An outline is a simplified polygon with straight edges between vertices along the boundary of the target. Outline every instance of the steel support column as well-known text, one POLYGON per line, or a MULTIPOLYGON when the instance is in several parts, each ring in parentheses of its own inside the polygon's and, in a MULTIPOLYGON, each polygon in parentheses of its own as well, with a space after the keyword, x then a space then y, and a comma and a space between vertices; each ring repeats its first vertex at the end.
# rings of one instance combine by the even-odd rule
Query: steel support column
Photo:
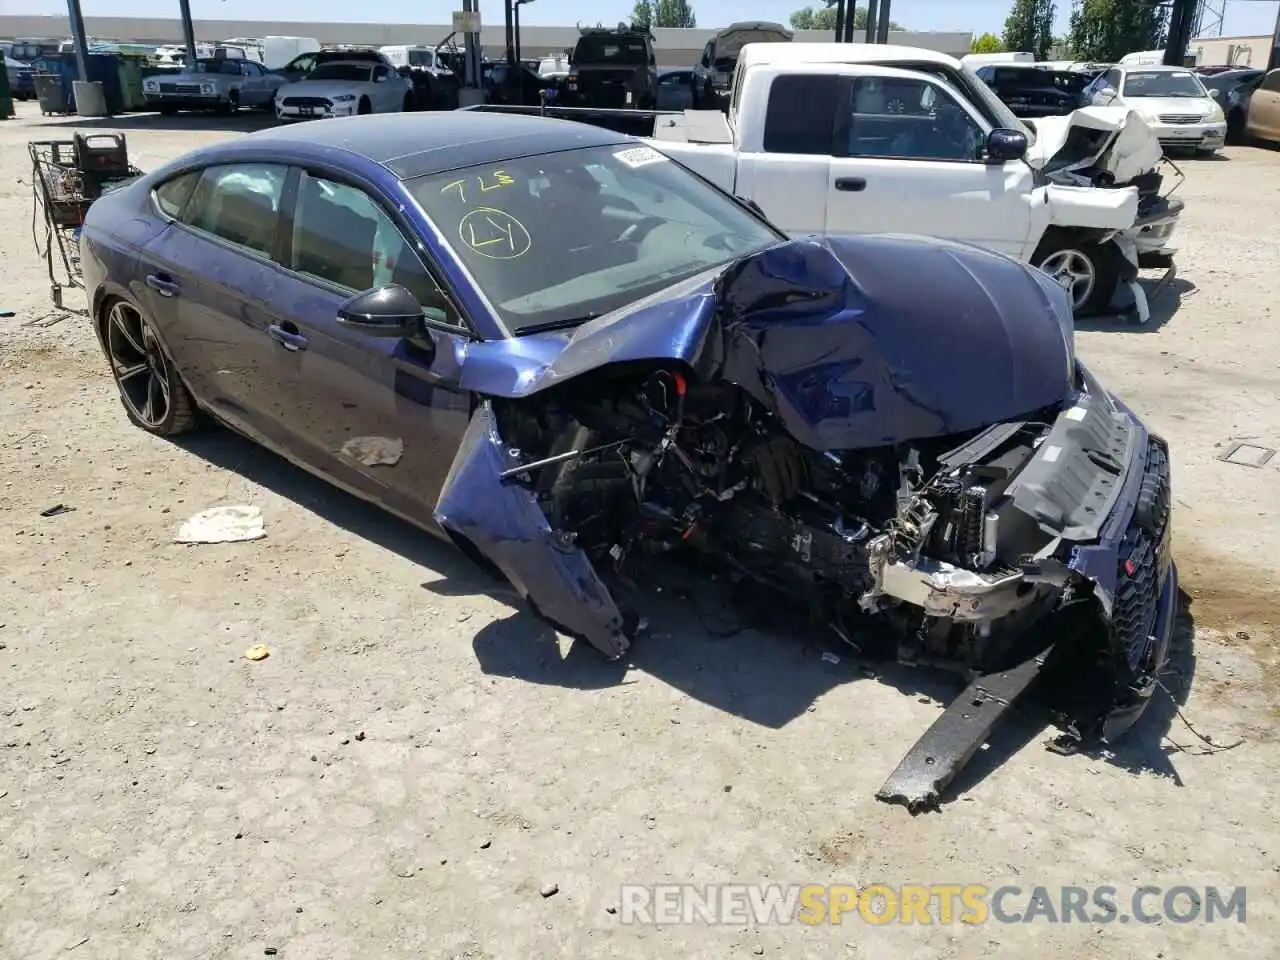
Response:
POLYGON ((78 69, 78 73, 81 80, 88 81, 88 51, 80 0, 68 0, 68 8, 71 32, 78 69))
POLYGON ((891 0, 880 0, 878 15, 877 34, 877 42, 881 44, 887 44, 890 26, 890 16, 891 0))
POLYGON ((506 60, 509 65, 515 65, 516 59, 514 44, 513 13, 513 0, 504 0, 505 28, 505 45, 506 43, 505 56, 506 60))
POLYGON ((1166 66, 1182 66, 1191 36, 1190 36, 1195 19, 1195 0, 1172 0, 1168 28, 1168 35, 1163 61, 1166 66))
POLYGON ((877 35, 878 13, 878 0, 868 0, 868 8, 865 31, 865 43, 875 43, 877 35))
MULTIPOLYGON (((193 23, 190 6, 190 0, 179 0, 180 10, 180 16, 185 46, 187 53, 187 61, 188 65, 194 64, 197 54, 193 23)), ((73 0, 76 4, 78 8, 78 0, 73 0)))
POLYGON ((836 0, 836 9, 834 35, 834 41, 838 43, 843 42, 844 38, 844 25, 846 14, 846 5, 845 0, 836 0))

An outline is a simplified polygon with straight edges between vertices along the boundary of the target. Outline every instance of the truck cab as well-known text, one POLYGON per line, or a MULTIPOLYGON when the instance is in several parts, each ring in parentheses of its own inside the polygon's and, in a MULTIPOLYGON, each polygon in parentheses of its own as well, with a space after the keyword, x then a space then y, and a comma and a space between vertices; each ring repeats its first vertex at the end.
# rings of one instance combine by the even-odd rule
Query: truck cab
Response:
POLYGON ((564 79, 564 103, 568 106, 604 108, 626 108, 653 109, 656 103, 658 75, 653 37, 647 32, 625 29, 586 28, 581 30, 579 39, 570 58, 570 72, 564 79))

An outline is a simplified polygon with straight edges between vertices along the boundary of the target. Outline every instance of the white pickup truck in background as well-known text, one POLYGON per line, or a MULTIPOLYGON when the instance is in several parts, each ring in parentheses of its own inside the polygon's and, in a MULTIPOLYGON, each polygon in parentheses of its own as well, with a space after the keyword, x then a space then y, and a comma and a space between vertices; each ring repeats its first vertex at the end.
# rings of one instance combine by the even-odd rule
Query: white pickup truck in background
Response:
POLYGON ((886 232, 922 234, 976 244, 1039 266, 1070 289, 1078 315, 1105 311, 1122 285, 1131 290, 1140 322, 1148 316, 1145 298, 1135 281, 1139 266, 1172 267, 1171 235, 1183 205, 1160 195, 1162 150, 1147 125, 1127 108, 1090 108, 1030 123, 1016 119, 974 72, 948 56, 921 49, 865 44, 746 44, 739 55, 728 112, 691 110, 679 115, 658 115, 651 144, 727 191, 756 204, 777 226, 794 235, 886 232))

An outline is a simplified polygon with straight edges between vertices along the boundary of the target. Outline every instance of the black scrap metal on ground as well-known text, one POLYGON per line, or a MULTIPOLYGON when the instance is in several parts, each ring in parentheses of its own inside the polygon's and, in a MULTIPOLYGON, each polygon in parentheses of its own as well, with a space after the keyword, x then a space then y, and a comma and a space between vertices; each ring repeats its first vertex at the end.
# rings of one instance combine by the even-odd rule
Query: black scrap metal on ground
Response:
POLYGON ((122 134, 78 134, 71 140, 34 141, 27 144, 32 166, 32 234, 37 253, 45 260, 50 286, 50 296, 56 308, 63 309, 63 290, 70 288, 83 288, 79 246, 80 231, 91 202, 113 185, 141 174, 128 163, 126 142, 122 134))
POLYGON ((904 805, 913 813, 937 809, 942 792, 989 737, 997 725, 1039 676, 1052 647, 1008 670, 977 677, 946 709, 914 745, 876 795, 880 801, 904 805))

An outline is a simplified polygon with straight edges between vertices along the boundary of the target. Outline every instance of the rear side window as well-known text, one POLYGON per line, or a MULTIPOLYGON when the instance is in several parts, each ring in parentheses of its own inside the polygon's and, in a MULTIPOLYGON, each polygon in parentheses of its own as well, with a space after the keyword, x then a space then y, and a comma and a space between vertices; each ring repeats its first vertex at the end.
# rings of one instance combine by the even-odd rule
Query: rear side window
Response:
POLYGON ((274 252, 280 202, 287 169, 284 165, 258 164, 228 164, 206 168, 183 214, 183 221, 192 227, 269 258, 274 252))
POLYGON ((1264 90, 1271 91, 1280 92, 1280 70, 1276 70, 1267 74, 1261 83, 1260 88, 1264 90))
POLYGON ((834 123, 839 96, 840 77, 833 74, 818 75, 790 74, 776 77, 771 84, 766 114, 763 142, 764 152, 809 155, 831 155, 834 123))
POLYGON ((179 219, 201 176, 201 170, 186 172, 155 187, 153 194, 156 204, 163 214, 173 219, 179 219))

